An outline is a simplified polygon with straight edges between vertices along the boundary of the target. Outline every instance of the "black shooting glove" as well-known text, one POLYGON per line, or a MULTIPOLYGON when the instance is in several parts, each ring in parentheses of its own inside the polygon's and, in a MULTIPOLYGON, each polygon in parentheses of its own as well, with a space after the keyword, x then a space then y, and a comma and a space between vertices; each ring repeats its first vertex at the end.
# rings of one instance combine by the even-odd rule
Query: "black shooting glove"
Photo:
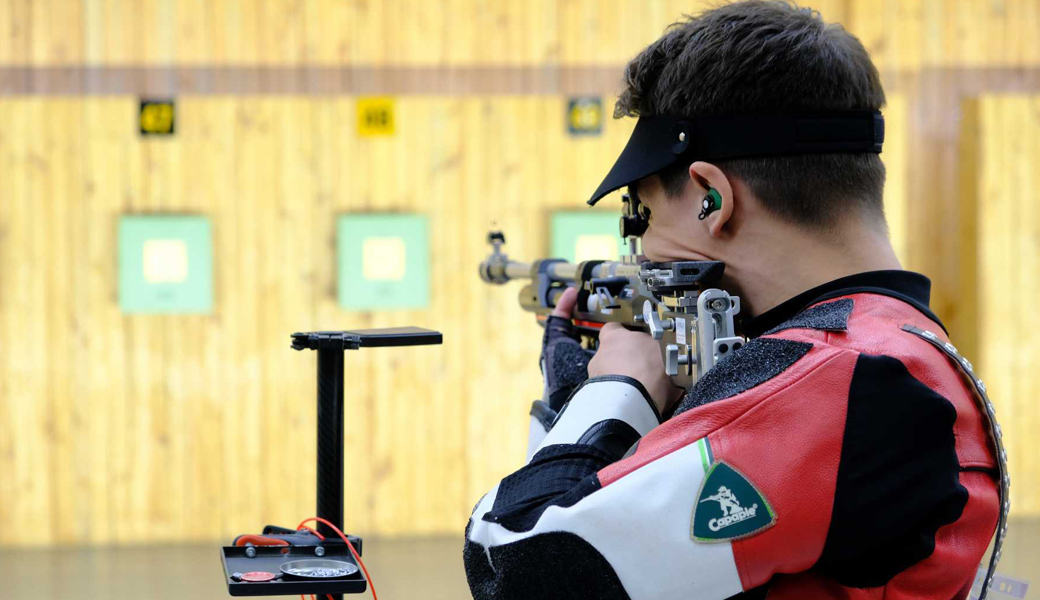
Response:
POLYGON ((570 319, 557 316, 549 316, 545 326, 540 359, 540 366, 544 379, 545 387, 542 401, 555 413, 559 412, 573 391, 588 378, 588 365, 594 353, 581 347, 579 334, 570 319))

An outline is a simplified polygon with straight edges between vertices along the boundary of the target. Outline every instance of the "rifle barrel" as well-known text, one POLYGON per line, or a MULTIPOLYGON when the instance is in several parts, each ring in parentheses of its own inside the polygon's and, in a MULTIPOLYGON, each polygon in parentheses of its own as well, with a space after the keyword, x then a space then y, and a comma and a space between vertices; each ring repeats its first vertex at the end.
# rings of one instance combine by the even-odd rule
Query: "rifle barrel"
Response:
MULTIPOLYGON (((502 284, 515 280, 531 280, 533 264, 516 261, 498 261, 486 260, 480 264, 480 275, 482 279, 490 283, 502 284)), ((570 263, 553 263, 548 266, 548 272, 551 279, 572 284, 577 276, 577 266, 570 263)))
MULTIPOLYGON (((504 255, 494 254, 480 264, 479 269, 480 276, 486 283, 503 284, 516 280, 531 280, 537 278, 540 261, 529 263, 505 259, 504 255)), ((640 267, 634 263, 611 261, 604 261, 593 268, 591 272, 592 278, 604 278, 622 276, 636 279, 639 275, 640 267)), ((578 283, 580 265, 568 262, 549 262, 544 269, 550 280, 564 283, 570 287, 578 283)))
POLYGON ((508 280, 523 279, 530 279, 531 275, 531 264, 517 261, 509 261, 504 267, 505 276, 508 280))

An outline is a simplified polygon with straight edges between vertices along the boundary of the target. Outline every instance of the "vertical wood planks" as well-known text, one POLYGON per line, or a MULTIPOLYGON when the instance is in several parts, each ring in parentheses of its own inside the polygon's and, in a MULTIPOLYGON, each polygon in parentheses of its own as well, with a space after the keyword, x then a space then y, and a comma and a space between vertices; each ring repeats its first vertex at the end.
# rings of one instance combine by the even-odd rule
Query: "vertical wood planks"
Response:
POLYGON ((908 187, 910 174, 908 168, 908 143, 910 134, 907 121, 908 103, 905 95, 897 94, 888 94, 887 105, 883 110, 886 127, 884 149, 881 157, 886 167, 886 178, 884 190, 884 206, 890 241, 901 263, 906 267, 907 246, 911 241, 908 235, 908 187))
MULTIPOLYGON (((91 492, 89 529, 75 532, 76 504, 55 527, 69 541, 116 541, 206 538, 249 530, 267 522, 290 522, 313 513, 314 357, 288 350, 287 334, 295 330, 421 324, 444 331, 444 347, 351 352, 347 358, 347 525, 360 533, 402 534, 456 532, 475 497, 520 463, 525 441, 527 406, 541 391, 536 362, 541 330, 514 305, 519 284, 496 288, 480 283, 473 270, 488 250, 483 237, 492 225, 506 230, 511 255, 526 260, 548 251, 546 224, 550 209, 578 209, 629 132, 631 121, 608 121, 602 138, 570 138, 563 129, 563 98, 519 97, 472 99, 399 98, 399 137, 359 139, 353 135, 354 102, 350 99, 184 98, 179 105, 181 132, 174 140, 142 140, 126 130, 124 119, 136 109, 134 100, 90 100, 84 107, 83 159, 85 254, 68 250, 68 273, 88 271, 86 344, 91 347, 87 438, 101 447, 84 454, 91 492), (122 210, 206 213, 214 219, 216 307, 213 317, 120 316, 115 302, 114 225, 122 210), (342 311, 336 300, 335 220, 338 215, 364 210, 425 212, 430 218, 433 294, 430 309, 382 313, 342 311)), ((63 486, 58 465, 74 454, 75 445, 46 444, 31 460, 55 451, 53 474, 32 485, 63 486)), ((47 501, 22 504, 26 518, 62 499, 60 493, 46 492, 47 501)), ((898 160, 885 156, 892 174, 902 172, 898 160)), ((54 327, 40 311, 35 327, 54 327)), ((27 410, 25 405, 5 402, 5 411, 27 410)), ((69 366, 76 347, 63 341, 69 366)), ((616 211, 613 197, 596 210, 616 211)), ((28 415, 33 431, 47 421, 28 415)), ((26 384, 41 386, 46 378, 33 377, 26 384)), ((8 205, 5 219, 20 216, 8 205)))
POLYGON ((1037 273, 1036 259, 1040 254, 1040 216, 1035 205, 1035 191, 1040 184, 1035 167, 1040 154, 1040 98, 1021 96, 988 96, 979 101, 981 171, 977 217, 979 225, 979 371, 997 408, 997 416, 1004 430, 1012 481, 1012 510, 1020 515, 1040 512, 1040 498, 1033 483, 1040 465, 1036 450, 1035 433, 1040 423, 1035 400, 1040 385, 1036 367, 1040 358, 1039 319, 1035 309, 1035 299, 1040 292, 1040 278, 1037 273))
MULTIPOLYGON (((688 3, 578 0, 501 3, 455 0, 440 5, 422 0, 182 2, 176 0, 0 3, 0 66, 201 66, 488 67, 486 76, 515 94, 488 97, 407 95, 397 98, 398 133, 390 138, 357 138, 354 97, 261 95, 179 97, 175 138, 142 140, 134 127, 137 97, 0 97, 0 473, 0 544, 113 543, 224 538, 272 523, 291 525, 314 512, 315 356, 289 350, 288 334, 301 330, 420 325, 444 331, 444 346, 347 353, 346 527, 364 535, 459 534, 476 498, 523 460, 529 402, 542 393, 537 361, 541 329, 515 305, 520 285, 486 286, 475 275, 490 227, 506 231, 509 255, 525 261, 548 252, 548 216, 555 209, 580 210, 631 132, 633 121, 607 119, 601 137, 574 138, 565 132, 566 97, 526 95, 530 85, 515 69, 621 65, 692 7, 688 3), (215 311, 207 316, 123 316, 118 307, 116 225, 122 213, 205 214, 213 220, 215 311), (337 305, 336 217, 366 211, 422 213, 430 219, 431 307, 397 311, 345 311, 337 305)), ((1029 402, 1040 386, 1034 377, 1036 316, 1027 302, 1036 293, 1037 217, 1033 203, 1040 109, 1035 98, 993 96, 977 101, 942 97, 950 75, 933 67, 1036 66, 1040 4, 1026 0, 950 5, 934 0, 834 0, 815 4, 827 21, 840 21, 863 41, 889 82, 886 205, 893 242, 906 267, 923 269, 937 280, 936 305, 962 351, 978 358, 1008 433, 1018 514, 1040 512, 1040 493, 1030 485, 1040 469, 1030 442, 1040 414, 1029 402), (932 69, 911 88, 904 83, 921 69, 932 69)), ((616 212, 613 196, 592 210, 616 212)), ((336 76, 370 77, 360 70, 336 76)))

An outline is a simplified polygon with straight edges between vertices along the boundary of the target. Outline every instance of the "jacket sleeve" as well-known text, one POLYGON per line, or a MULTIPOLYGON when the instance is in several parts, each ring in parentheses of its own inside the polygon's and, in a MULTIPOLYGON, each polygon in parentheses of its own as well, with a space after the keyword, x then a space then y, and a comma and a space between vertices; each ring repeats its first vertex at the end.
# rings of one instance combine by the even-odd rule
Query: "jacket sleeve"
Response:
POLYGON ((480 500, 467 527, 464 553, 467 576, 475 599, 610 598, 641 600, 689 597, 707 600, 723 599, 760 589, 778 574, 823 572, 844 585, 882 584, 922 555, 886 562, 894 543, 934 533, 934 526, 949 521, 962 499, 954 488, 938 495, 921 493, 936 480, 927 473, 941 466, 943 478, 956 468, 948 449, 928 454, 939 458, 907 465, 904 452, 884 452, 883 443, 924 452, 937 435, 950 437, 948 407, 905 373, 898 361, 864 358, 852 352, 765 340, 745 347, 698 382, 696 406, 662 423, 639 383, 619 376, 590 379, 574 393, 527 465, 504 479, 480 500), (880 398, 894 406, 914 405, 912 416, 903 409, 899 428, 888 422, 869 423, 880 398), (913 497, 921 501, 905 519, 893 519, 893 527, 876 527, 877 517, 913 497), (870 563, 870 580, 850 581, 844 570, 870 563), (914 515, 935 521, 923 531, 914 515), (848 535, 856 536, 857 544, 843 544, 848 535), (900 477, 877 477, 897 470, 900 477))
POLYGON ((602 554, 595 531, 612 536, 612 527, 601 521, 619 508, 610 499, 604 508, 589 502, 601 488, 596 472, 617 461, 641 438, 662 422, 645 389, 634 379, 617 376, 590 378, 577 389, 533 452, 527 465, 502 480, 477 504, 466 532, 465 560, 467 576, 475 598, 626 598, 624 588, 608 558, 602 554))
POLYGON ((700 486, 711 466, 712 451, 706 438, 691 438, 683 428, 660 427, 660 418, 643 387, 636 381, 622 377, 593 377, 576 391, 527 465, 502 480, 477 505, 466 531, 465 558, 467 576, 475 599, 604 598, 639 599, 688 597, 696 589, 696 598, 715 599, 728 598, 743 591, 732 551, 728 543, 693 543, 691 518, 700 486), (638 452, 630 452, 641 438, 653 449, 662 444, 675 444, 673 451, 642 464, 638 452), (605 484, 606 467, 627 465, 627 472, 605 484))

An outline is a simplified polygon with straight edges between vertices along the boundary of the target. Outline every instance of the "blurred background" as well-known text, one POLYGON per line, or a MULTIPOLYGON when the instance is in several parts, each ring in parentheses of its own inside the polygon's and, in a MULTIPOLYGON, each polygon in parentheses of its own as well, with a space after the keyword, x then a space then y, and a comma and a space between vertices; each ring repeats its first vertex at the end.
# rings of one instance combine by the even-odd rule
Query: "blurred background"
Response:
MULTIPOLYGON (((384 597, 461 598, 467 594, 461 562, 462 532, 473 505, 498 479, 523 464, 529 403, 542 392, 537 360, 541 331, 515 301, 519 286, 489 287, 476 277, 489 228, 504 230, 510 256, 530 261, 581 237, 586 249, 610 247, 596 229, 617 216, 617 199, 583 207, 627 138, 634 121, 610 119, 623 65, 674 21, 708 6, 695 0, 0 0, 0 561, 8 574, 0 598, 106 598, 133 592, 155 598, 224 598, 218 546, 270 523, 292 526, 315 511, 315 357, 289 348, 292 331, 418 325, 444 332, 443 346, 355 351, 346 355, 346 531, 366 537, 366 560, 384 597), (572 211, 585 211, 585 234, 568 229, 572 211)), ((987 383, 1005 432, 1012 473, 1012 526, 1001 571, 1028 579, 1040 575, 1040 506, 1038 254, 1040 247, 1040 0, 818 0, 807 3, 860 38, 881 71, 886 91, 886 209, 894 244, 904 265, 933 279, 932 306, 987 383)))

